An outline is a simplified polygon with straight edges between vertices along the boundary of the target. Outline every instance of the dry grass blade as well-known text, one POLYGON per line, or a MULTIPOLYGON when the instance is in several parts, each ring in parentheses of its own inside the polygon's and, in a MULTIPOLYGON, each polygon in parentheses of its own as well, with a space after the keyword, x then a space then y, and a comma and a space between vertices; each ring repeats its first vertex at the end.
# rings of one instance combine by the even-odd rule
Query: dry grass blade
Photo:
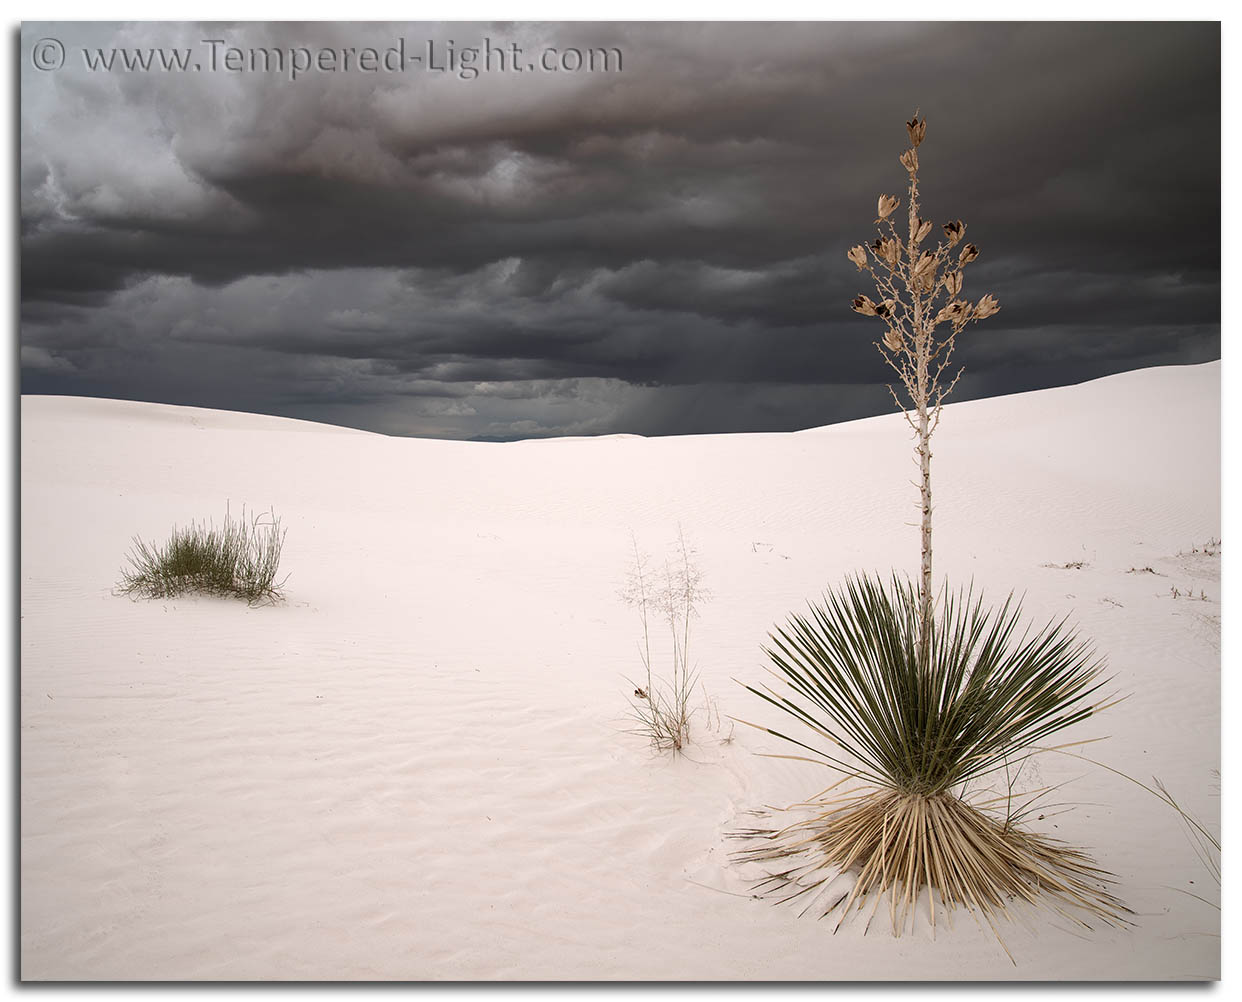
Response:
MULTIPOLYGON (((1182 807, 1158 778, 1153 777, 1154 789, 1122 771, 1082 755, 1066 751, 1061 747, 1040 750, 1068 756, 1101 768, 1120 777, 1144 790, 1168 806, 1179 816, 1196 855, 1215 883, 1219 888, 1221 881, 1221 845, 1220 836, 1212 831, 1197 817, 1182 807)), ((1219 909, 1219 904, 1206 902, 1219 909)), ((1204 901, 1199 895, 1190 895, 1204 901)))

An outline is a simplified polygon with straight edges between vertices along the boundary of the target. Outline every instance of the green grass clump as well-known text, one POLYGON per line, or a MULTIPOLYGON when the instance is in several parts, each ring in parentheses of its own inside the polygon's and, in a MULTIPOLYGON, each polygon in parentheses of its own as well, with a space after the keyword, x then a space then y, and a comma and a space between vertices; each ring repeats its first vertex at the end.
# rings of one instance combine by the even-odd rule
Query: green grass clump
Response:
POLYGON ((166 598, 188 593, 196 593, 240 597, 253 604, 263 601, 279 601, 284 581, 275 582, 285 535, 278 517, 270 511, 247 519, 244 509, 241 518, 234 519, 226 513, 223 525, 218 528, 209 523, 192 523, 187 527, 174 527, 171 537, 161 545, 148 543, 136 536, 118 587, 121 593, 149 598, 166 598))
POLYGON ((1061 620, 1038 630, 1020 627, 1021 603, 1011 596, 999 610, 987 609, 971 592, 945 593, 933 620, 926 656, 920 644, 920 594, 913 582, 857 577, 772 635, 766 653, 787 690, 746 687, 805 726, 807 740, 764 727, 845 777, 806 805, 815 815, 781 830, 753 829, 736 834, 763 841, 742 857, 779 863, 764 885, 817 899, 826 894, 824 915, 843 905, 842 918, 866 899, 888 897, 894 934, 913 918, 913 906, 927 886, 933 928, 937 897, 949 911, 960 904, 992 921, 1016 898, 1079 911, 1106 922, 1123 923, 1127 909, 1103 887, 1109 880, 1081 851, 1019 828, 1005 794, 982 802, 966 788, 1040 750, 1042 741, 1102 710, 1103 662, 1061 620), (848 871, 856 874, 852 889, 830 894, 827 886, 848 871))

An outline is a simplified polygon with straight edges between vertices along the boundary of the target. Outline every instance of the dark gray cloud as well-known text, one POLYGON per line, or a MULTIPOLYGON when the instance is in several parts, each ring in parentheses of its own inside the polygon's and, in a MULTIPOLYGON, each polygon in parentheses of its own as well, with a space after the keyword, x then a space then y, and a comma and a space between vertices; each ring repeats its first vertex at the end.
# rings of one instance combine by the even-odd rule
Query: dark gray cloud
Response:
POLYGON ((902 192, 903 121, 918 105, 931 123, 923 154, 924 210, 935 220, 964 217, 983 254, 968 277, 971 291, 996 293, 1004 309, 963 343, 959 399, 1081 380, 1129 368, 1220 357, 1220 30, 1216 24, 482 24, 24 25, 22 36, 22 392, 82 393, 278 413, 407 434, 497 437, 557 433, 786 430, 884 411, 890 406, 871 325, 847 310, 862 286, 844 251, 868 235, 878 192, 902 192), (247 50, 390 48, 403 38, 407 54, 516 43, 531 60, 549 48, 620 51, 621 72, 364 73, 212 72, 207 38, 247 50), (88 72, 82 51, 157 48, 185 51, 201 70, 88 72), (34 67, 37 41, 62 41, 67 62, 56 72, 34 67))

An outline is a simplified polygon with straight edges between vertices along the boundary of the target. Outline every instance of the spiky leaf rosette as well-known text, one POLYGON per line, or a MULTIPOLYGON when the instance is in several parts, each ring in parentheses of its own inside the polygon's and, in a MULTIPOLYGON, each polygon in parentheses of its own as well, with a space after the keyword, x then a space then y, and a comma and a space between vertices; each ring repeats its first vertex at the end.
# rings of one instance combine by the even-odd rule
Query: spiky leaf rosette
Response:
MULTIPOLYGON (((948 908, 960 904, 981 910, 989 920, 1016 893, 1034 900, 1033 887, 1109 921, 1120 920, 1125 908, 1100 886, 1107 875, 1093 867, 1083 853, 1002 822, 960 798, 962 787, 1021 759, 1047 738, 1102 709, 1103 663, 1062 619, 1037 630, 1021 627, 1021 602, 1011 595, 999 610, 988 609, 972 589, 943 593, 924 662, 919 651, 919 592, 913 582, 858 576, 774 633, 765 652, 790 692, 745 686, 831 744, 832 751, 768 727, 761 727, 865 785, 859 794, 816 801, 816 816, 780 831, 761 832, 771 843, 742 854, 749 859, 780 859, 809 849, 817 859, 810 872, 858 870, 860 875, 846 904, 885 891, 912 904, 925 885, 935 888, 948 908)), ((815 886, 832 877, 819 873, 815 886)))

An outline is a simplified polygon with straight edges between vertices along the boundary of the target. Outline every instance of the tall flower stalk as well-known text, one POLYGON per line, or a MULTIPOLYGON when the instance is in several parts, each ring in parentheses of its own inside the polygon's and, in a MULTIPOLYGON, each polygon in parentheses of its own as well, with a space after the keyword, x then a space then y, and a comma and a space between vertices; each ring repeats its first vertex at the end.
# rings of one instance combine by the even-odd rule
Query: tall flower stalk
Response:
POLYGON ((962 297, 965 267, 977 258, 980 250, 971 242, 960 247, 967 225, 959 219, 942 225, 943 237, 933 249, 921 249, 934 224, 919 214, 919 149, 926 135, 926 121, 916 116, 906 123, 911 145, 899 158, 908 175, 907 204, 907 231, 903 240, 892 218, 901 200, 890 194, 878 198, 877 239, 870 245, 857 244, 848 251, 849 260, 873 278, 879 302, 860 294, 851 305, 856 312, 884 320, 886 330, 876 346, 889 366, 898 374, 909 403, 904 403, 890 383, 889 390, 916 435, 916 456, 920 471, 921 545, 919 605, 919 652, 923 664, 928 661, 933 612, 932 571, 932 533, 931 438, 939 422, 943 400, 954 388, 962 370, 946 377, 958 336, 967 325, 995 314, 1000 306, 990 294, 973 303, 962 297))

